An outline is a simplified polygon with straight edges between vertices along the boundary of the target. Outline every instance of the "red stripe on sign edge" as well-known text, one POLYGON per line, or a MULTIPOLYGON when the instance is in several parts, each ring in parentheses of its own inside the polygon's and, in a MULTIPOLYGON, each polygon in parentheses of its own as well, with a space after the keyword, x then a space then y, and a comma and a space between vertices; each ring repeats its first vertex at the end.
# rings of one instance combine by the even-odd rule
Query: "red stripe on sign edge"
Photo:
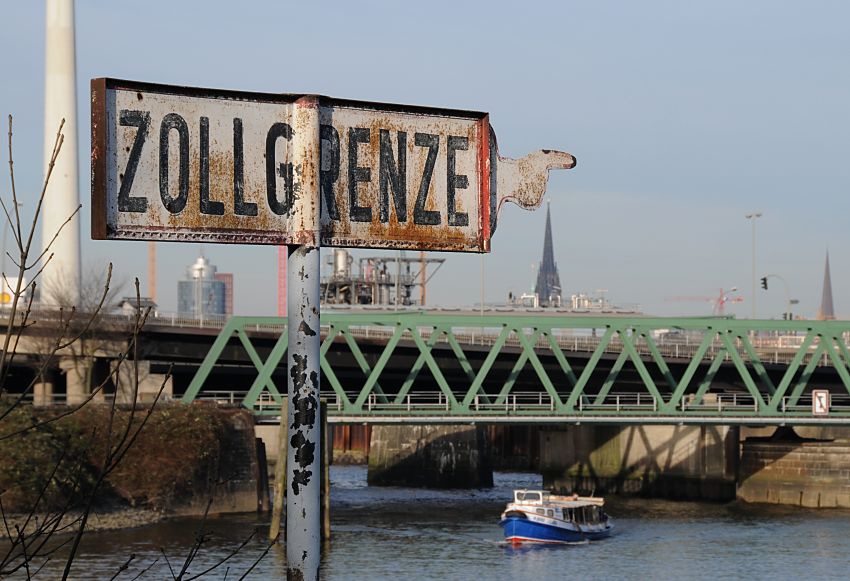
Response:
POLYGON ((107 157, 106 153, 107 145, 108 123, 106 116, 106 102, 107 88, 105 79, 93 79, 90 84, 91 94, 91 206, 90 214, 91 218, 91 239, 96 240, 104 240, 108 238, 107 225, 107 157))
POLYGON ((479 142, 478 162, 480 191, 479 204, 479 251, 485 253, 490 251, 490 165, 489 114, 485 114, 483 118, 478 122, 479 142))

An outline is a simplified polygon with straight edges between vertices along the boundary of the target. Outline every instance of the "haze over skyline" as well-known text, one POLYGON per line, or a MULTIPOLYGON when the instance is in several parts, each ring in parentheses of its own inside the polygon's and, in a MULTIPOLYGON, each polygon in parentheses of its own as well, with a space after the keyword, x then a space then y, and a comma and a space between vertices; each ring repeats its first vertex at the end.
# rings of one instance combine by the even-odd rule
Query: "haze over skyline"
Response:
MULTIPOLYGON (((333 3, 324 10, 301 3, 147 2, 140 4, 77 0, 76 12, 83 265, 102 267, 111 259, 128 295, 135 275, 146 289, 146 243, 89 241, 89 79, 104 76, 171 84, 254 91, 320 93, 339 97, 489 111, 502 155, 518 157, 538 148, 563 149, 579 159, 576 169, 552 173, 547 196, 551 201, 554 251, 564 295, 603 288, 614 303, 640 303, 649 314, 711 314, 711 303, 667 301, 672 296, 711 296, 736 285, 746 301, 727 306, 727 312, 748 318, 752 305, 751 211, 764 214, 756 223, 757 278, 772 273, 786 278, 798 313, 814 318, 819 306, 825 251, 829 248, 836 317, 850 316, 847 231, 850 137, 850 69, 845 61, 850 45, 845 29, 850 10, 843 2, 823 2, 813 6, 787 2, 689 4, 673 2, 624 3, 530 2, 507 8, 444 2, 410 5, 383 2, 333 3)), ((44 2, 13 2, 0 25, 0 46, 4 76, 0 112, 15 116, 15 169, 25 214, 30 216, 42 177, 44 62, 44 2)), ((501 215, 485 265, 485 302, 497 302, 532 289, 542 252, 546 208, 530 213, 509 205, 501 215)), ((235 273, 235 313, 272 315, 276 312, 276 250, 272 247, 206 245, 203 252, 220 270, 235 273)), ((448 260, 428 286, 429 304, 470 305, 480 300, 480 256, 443 253, 448 260)), ((177 283, 199 252, 197 244, 160 243, 157 290, 162 311, 176 311, 177 283)), ((757 316, 777 319, 785 309, 785 290, 776 280, 766 292, 757 286, 757 316)), ((9 156, 4 138, 1 150, 5 168, 9 156)), ((0 192, 9 196, 7 175, 0 192)))

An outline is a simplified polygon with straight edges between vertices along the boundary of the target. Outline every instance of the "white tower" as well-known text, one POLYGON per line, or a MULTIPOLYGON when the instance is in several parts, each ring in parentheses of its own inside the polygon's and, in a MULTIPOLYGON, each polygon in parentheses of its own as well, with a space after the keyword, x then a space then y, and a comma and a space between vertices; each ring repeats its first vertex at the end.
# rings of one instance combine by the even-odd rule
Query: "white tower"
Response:
POLYGON ((42 290, 42 303, 51 304, 78 305, 80 290, 80 219, 78 214, 66 226, 61 226, 75 211, 79 204, 77 131, 74 0, 46 0, 46 40, 44 125, 45 143, 45 173, 52 154, 57 130, 62 119, 65 119, 63 145, 50 179, 43 206, 42 227, 42 250, 48 245, 61 227, 62 231, 50 247, 44 259, 52 253, 53 257, 43 272, 40 286, 42 290))

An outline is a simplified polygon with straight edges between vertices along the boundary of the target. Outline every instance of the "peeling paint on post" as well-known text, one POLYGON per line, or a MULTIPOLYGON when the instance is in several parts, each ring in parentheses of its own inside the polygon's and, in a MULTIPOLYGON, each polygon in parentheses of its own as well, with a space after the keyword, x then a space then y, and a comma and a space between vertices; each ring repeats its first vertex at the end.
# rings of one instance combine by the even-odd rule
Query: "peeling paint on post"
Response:
POLYGON ((321 424, 319 399, 320 381, 320 254, 318 242, 319 218, 319 165, 320 153, 318 104, 315 97, 304 97, 295 103, 293 141, 294 205, 293 218, 303 236, 303 245, 288 245, 287 290, 287 306, 289 343, 287 368, 289 402, 288 412, 287 485, 286 525, 287 529, 287 580, 317 580, 320 556, 321 510, 320 506, 321 476, 320 456, 321 424))
POLYGON ((288 391, 291 405, 288 410, 289 439, 287 453, 287 495, 286 499, 287 561, 287 579, 317 579, 320 551, 320 479, 319 448, 321 424, 319 400, 320 346, 317 334, 308 330, 319 329, 319 247, 304 246, 288 246, 288 318, 289 322, 288 391))

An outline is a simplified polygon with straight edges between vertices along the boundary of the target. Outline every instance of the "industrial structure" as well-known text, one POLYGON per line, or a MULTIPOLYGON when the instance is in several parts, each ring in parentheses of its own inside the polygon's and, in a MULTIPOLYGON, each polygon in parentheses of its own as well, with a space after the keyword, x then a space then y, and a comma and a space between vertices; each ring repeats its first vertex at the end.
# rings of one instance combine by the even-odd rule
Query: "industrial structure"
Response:
POLYGON ((277 316, 282 317, 287 316, 287 302, 286 298, 287 292, 286 278, 287 264, 287 250, 286 246, 277 246, 277 272, 278 276, 277 291, 277 316))
POLYGON ((157 298, 156 283, 156 242, 150 241, 148 244, 148 295, 151 300, 155 302, 157 298))
POLYGON ((427 258, 422 254, 414 258, 407 257, 404 251, 391 255, 358 258, 356 273, 352 268, 355 259, 347 249, 334 249, 328 257, 326 265, 330 267, 329 274, 321 277, 321 301, 328 305, 387 305, 400 306, 423 305, 427 282, 445 260, 441 258, 427 258), (437 266, 428 277, 427 269, 429 264, 437 266), (419 294, 414 292, 418 286, 419 294))
POLYGON ((188 267, 186 279, 178 281, 178 316, 200 319, 224 317, 232 313, 233 293, 233 278, 231 273, 217 273, 217 268, 213 265, 201 254, 193 264, 188 267))
POLYGON ((45 78, 44 145, 45 173, 48 173, 57 140, 57 132, 62 124, 61 149, 51 173, 42 208, 42 248, 44 252, 44 268, 41 281, 42 294, 41 300, 43 304, 79 305, 81 280, 80 261, 80 233, 78 173, 77 125, 74 0, 46 0, 46 47, 45 78))
POLYGON ((692 295, 667 297, 663 300, 675 302, 689 301, 710 303, 712 307, 711 315, 715 316, 726 316, 725 308, 728 303, 739 303, 743 302, 743 298, 735 293, 739 292, 738 287, 734 286, 728 289, 720 288, 717 294, 711 295, 704 295, 690 296, 692 295))

